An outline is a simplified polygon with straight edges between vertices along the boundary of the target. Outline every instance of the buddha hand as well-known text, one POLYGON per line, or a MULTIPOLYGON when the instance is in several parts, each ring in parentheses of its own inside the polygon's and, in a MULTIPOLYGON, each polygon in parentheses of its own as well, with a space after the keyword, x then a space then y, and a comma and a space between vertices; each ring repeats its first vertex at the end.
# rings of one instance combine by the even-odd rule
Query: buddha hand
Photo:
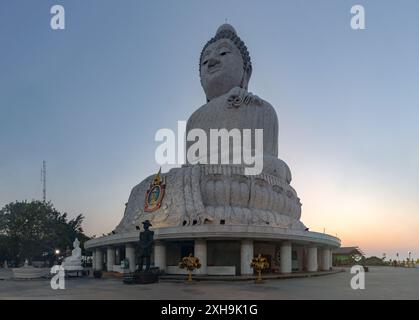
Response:
POLYGON ((229 91, 227 101, 229 105, 229 108, 235 107, 236 108, 240 107, 243 104, 249 105, 250 104, 255 104, 259 106, 263 105, 263 100, 256 95, 254 95, 250 93, 245 89, 239 87, 235 87, 229 91))

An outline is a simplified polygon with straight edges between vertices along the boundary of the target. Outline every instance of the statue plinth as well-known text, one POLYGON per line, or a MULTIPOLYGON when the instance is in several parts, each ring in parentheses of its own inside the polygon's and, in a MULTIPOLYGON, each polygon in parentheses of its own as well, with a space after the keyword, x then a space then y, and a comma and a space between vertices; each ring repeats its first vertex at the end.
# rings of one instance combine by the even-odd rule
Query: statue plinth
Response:
POLYGON ((135 272, 133 275, 134 283, 139 284, 144 284, 155 283, 159 281, 159 279, 158 274, 154 273, 150 271, 138 271, 140 272, 135 272))
POLYGON ((147 271, 143 270, 144 271, 136 271, 133 273, 124 273, 123 278, 123 283, 126 284, 147 284, 159 282, 159 272, 151 269, 147 271))

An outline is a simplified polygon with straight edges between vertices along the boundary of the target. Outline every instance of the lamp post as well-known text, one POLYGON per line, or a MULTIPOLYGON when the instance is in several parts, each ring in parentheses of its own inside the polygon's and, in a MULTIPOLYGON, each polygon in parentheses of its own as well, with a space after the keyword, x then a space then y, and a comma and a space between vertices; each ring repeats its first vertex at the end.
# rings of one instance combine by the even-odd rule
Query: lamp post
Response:
POLYGON ((54 251, 56 259, 55 257, 55 260, 57 260, 53 263, 55 264, 59 264, 59 259, 60 251, 59 249, 55 249, 54 251))

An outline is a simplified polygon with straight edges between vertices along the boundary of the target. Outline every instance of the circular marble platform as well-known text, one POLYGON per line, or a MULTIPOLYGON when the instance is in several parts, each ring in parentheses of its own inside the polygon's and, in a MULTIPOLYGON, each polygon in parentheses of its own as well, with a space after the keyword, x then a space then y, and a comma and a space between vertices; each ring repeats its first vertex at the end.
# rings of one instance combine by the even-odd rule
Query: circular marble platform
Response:
MULTIPOLYGON (((261 241, 291 241, 298 244, 328 246, 336 248, 340 247, 341 239, 326 234, 315 232, 295 230, 282 228, 244 225, 202 225, 200 226, 185 226, 161 228, 153 229, 155 240, 187 240, 200 239, 204 238, 208 240, 232 240, 249 239, 261 241)), ((134 232, 116 234, 91 240, 86 243, 86 249, 114 245, 120 245, 131 242, 138 243, 139 231, 134 232)))

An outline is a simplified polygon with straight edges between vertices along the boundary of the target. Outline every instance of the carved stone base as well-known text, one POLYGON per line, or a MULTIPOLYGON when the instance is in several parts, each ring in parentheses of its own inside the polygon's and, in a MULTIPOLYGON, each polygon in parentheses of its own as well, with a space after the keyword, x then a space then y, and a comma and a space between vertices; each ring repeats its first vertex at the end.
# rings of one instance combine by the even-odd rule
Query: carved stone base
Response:
POLYGON ((133 273, 124 273, 123 278, 123 283, 126 284, 134 284, 134 280, 133 273))
POLYGON ((158 274, 157 274, 150 272, 135 272, 133 273, 128 273, 124 274, 123 279, 123 283, 128 284, 146 284, 155 283, 159 281, 159 279, 158 274))

